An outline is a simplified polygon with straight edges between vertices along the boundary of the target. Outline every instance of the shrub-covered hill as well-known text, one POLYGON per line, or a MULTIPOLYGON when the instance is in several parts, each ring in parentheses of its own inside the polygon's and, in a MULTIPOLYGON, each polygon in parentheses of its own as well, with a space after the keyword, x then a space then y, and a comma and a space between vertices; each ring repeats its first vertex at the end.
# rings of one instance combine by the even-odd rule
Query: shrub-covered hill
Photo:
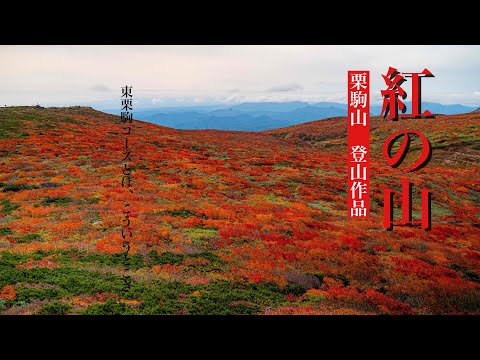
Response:
MULTIPOLYGON (((441 116, 431 119, 391 121, 372 117, 371 220, 352 220, 347 217, 347 153, 346 118, 333 118, 260 133, 209 130, 181 131, 134 120, 130 137, 134 192, 129 199, 133 246, 129 254, 130 268, 126 273, 122 265, 121 231, 125 192, 121 185, 124 134, 120 118, 83 107, 58 108, 0 107, 0 311, 4 314, 131 314, 433 314, 480 313, 479 145, 478 140, 480 114, 441 116), (390 168, 380 153, 384 141, 392 132, 405 128, 421 130, 433 144, 433 156, 429 165, 407 176, 414 182, 414 218, 419 216, 418 189, 432 189, 432 230, 427 232, 417 228, 397 227, 389 233, 382 228, 383 189, 387 186, 400 192, 402 170, 390 168), (124 292, 123 275, 132 276, 132 287, 124 292)), ((406 163, 419 153, 413 140, 406 163)))

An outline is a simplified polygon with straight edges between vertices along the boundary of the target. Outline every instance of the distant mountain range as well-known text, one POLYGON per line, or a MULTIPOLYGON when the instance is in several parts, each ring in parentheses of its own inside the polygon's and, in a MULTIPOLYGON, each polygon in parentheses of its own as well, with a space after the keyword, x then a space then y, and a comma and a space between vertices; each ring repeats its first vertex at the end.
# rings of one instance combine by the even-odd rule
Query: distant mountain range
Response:
MULTIPOLYGON (((333 117, 347 115, 347 105, 335 102, 325 102, 311 103, 295 101, 296 102, 247 102, 227 107, 223 104, 216 105, 189 107, 175 107, 151 109, 134 109, 134 115, 135 119, 149 122, 178 129, 212 129, 227 130, 260 131, 295 125, 301 123, 333 117)), ((428 110, 434 114, 444 114, 449 115, 465 113, 475 111, 477 107, 470 107, 458 104, 450 105, 445 105, 437 103, 422 102, 422 110, 428 110)), ((378 116, 381 112, 381 105, 371 105, 371 116, 378 116)), ((103 109, 106 113, 118 114, 120 110, 103 109)), ((406 102, 407 112, 411 110, 411 103, 406 102)))

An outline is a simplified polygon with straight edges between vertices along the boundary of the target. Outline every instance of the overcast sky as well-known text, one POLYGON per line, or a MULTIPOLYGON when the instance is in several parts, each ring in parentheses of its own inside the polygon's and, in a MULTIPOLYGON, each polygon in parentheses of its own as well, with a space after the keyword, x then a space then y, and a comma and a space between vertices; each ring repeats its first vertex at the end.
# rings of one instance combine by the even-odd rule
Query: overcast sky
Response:
MULTIPOLYGON (((99 108, 114 108, 118 106, 122 85, 132 85, 136 108, 221 103, 236 103, 248 101, 289 101, 296 100, 312 102, 325 101, 346 102, 347 70, 370 70, 372 79, 371 90, 371 103, 381 102, 380 90, 385 88, 381 74, 386 74, 389 65, 406 72, 420 71, 427 67, 436 77, 422 81, 422 100, 450 104, 455 103, 480 107, 480 46, 288 46, 269 45, 233 46, 96 46, 0 46, 0 105, 30 105, 38 103, 45 106, 90 105, 99 108)), ((412 93, 406 82, 403 87, 408 93, 412 93)))

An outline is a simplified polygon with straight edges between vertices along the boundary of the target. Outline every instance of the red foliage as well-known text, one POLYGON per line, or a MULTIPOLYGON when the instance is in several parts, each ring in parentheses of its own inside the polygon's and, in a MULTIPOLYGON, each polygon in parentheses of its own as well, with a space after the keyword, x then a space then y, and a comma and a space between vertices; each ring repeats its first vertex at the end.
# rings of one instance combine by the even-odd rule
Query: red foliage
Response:
MULTIPOLYGON (((429 233, 416 228, 399 227, 388 233, 382 227, 383 189, 387 186, 399 192, 398 170, 387 167, 381 153, 372 151, 371 218, 365 222, 348 219, 346 208, 346 118, 333 118, 260 133, 217 131, 180 131, 142 122, 135 122, 135 130, 130 139, 138 151, 134 178, 136 185, 131 201, 133 239, 131 252, 146 255, 151 250, 185 253, 209 251, 223 259, 225 265, 205 273, 196 272, 201 265, 189 260, 179 265, 153 266, 151 270, 196 285, 216 279, 258 282, 273 281, 282 286, 286 285, 288 272, 293 271, 303 279, 323 278, 321 288, 329 306, 339 303, 347 310, 380 313, 410 313, 405 298, 413 310, 424 313, 467 311, 480 313, 480 290, 476 281, 480 272, 480 229, 475 226, 479 209, 477 191, 478 164, 473 161, 477 150, 467 140, 479 135, 480 113, 450 116, 438 116, 434 119, 408 119, 409 127, 427 134, 436 148, 431 163, 424 169, 408 175, 417 188, 428 188, 433 192, 432 229, 429 233), (191 228, 208 227, 201 239, 193 239, 191 228)), ((119 117, 83 108, 78 109, 52 109, 42 131, 38 131, 39 120, 22 120, 23 129, 29 136, 2 138, 1 183, 36 185, 16 192, 0 191, 0 199, 21 205, 2 218, 0 245, 14 252, 29 253, 37 249, 49 250, 76 248, 111 254, 124 251, 120 234, 124 193, 119 182, 120 170, 118 166, 121 138, 112 127, 119 117), (37 185, 53 181, 61 186, 50 188, 37 185), (64 200, 45 205, 45 197, 64 200), (28 234, 41 234, 41 240, 29 240, 28 234), (73 120, 51 128, 67 116, 73 120)), ((405 122, 388 122, 372 116, 372 149, 380 148, 387 136, 403 127, 405 122)), ((37 267, 55 268, 54 258, 20 264, 26 269, 37 267)), ((321 311, 293 303, 295 297, 287 296, 295 313, 321 311)), ((289 313, 290 309, 277 310, 289 313)))
POLYGON ((251 274, 248 279, 250 282, 259 283, 261 283, 263 280, 263 275, 259 273, 253 273, 255 274, 251 274))
POLYGON ((422 279, 430 279, 438 277, 457 278, 458 274, 454 271, 450 269, 439 266, 434 266, 422 261, 415 259, 404 259, 395 257, 391 257, 397 266, 394 267, 394 270, 399 271, 407 275, 414 275, 422 279))
POLYGON ((105 253, 110 254, 120 253, 124 251, 125 251, 122 246, 122 242, 121 239, 117 238, 104 238, 106 239, 101 239, 97 241, 96 247, 96 251, 105 253))
POLYGON ((285 295, 285 297, 287 300, 292 302, 296 300, 296 298, 294 294, 289 294, 285 295))
POLYGON ((367 289, 365 293, 365 298, 372 303, 378 307, 380 311, 388 314, 403 315, 414 314, 414 311, 410 309, 409 305, 405 303, 388 297, 383 294, 376 291, 372 289, 367 289))
POLYGON ((12 285, 6 285, 8 286, 4 286, 0 292, 0 298, 2 298, 6 300, 14 300, 16 297, 16 292, 12 285))
POLYGON ((345 245, 348 246, 349 249, 357 251, 360 251, 362 247, 362 245, 358 238, 353 235, 341 235, 339 239, 340 243, 345 245))
POLYGON ((196 227, 201 226, 203 225, 203 221, 201 218, 195 217, 191 216, 193 217, 188 217, 183 223, 183 227, 189 228, 190 227, 196 227))
POLYGON ((57 268, 58 264, 54 262, 54 258, 58 255, 57 254, 53 254, 53 255, 48 256, 40 260, 34 260, 33 258, 29 258, 28 261, 22 264, 17 265, 16 268, 28 269, 39 268, 45 268, 52 269, 57 268))
POLYGON ((152 271, 156 273, 162 273, 171 275, 180 274, 184 271, 182 269, 180 266, 176 265, 166 264, 162 264, 164 265, 153 265, 152 267, 152 271))

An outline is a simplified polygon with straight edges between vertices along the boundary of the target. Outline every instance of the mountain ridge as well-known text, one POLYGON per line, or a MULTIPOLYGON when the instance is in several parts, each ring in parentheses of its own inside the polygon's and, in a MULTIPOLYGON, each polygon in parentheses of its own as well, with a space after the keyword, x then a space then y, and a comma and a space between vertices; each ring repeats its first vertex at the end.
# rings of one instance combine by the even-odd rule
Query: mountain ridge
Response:
MULTIPOLYGON (((312 103, 296 101, 298 102, 248 102, 235 105, 220 107, 220 105, 199 109, 199 107, 189 107, 167 108, 162 111, 136 109, 134 113, 136 118, 158 124, 186 130, 191 129, 210 129, 256 131, 262 131, 296 124, 308 121, 312 121, 337 116, 347 116, 347 104, 332 102, 320 102, 312 103)), ((445 105, 423 101, 423 110, 427 109, 436 114, 444 114, 449 115, 474 111, 476 107, 469 107, 457 104, 445 105)), ((376 116, 380 115, 382 105, 371 105, 371 115, 376 116)), ((411 109, 411 103, 406 102, 407 108, 411 109)), ((110 113, 118 114, 117 109, 110 113)))

